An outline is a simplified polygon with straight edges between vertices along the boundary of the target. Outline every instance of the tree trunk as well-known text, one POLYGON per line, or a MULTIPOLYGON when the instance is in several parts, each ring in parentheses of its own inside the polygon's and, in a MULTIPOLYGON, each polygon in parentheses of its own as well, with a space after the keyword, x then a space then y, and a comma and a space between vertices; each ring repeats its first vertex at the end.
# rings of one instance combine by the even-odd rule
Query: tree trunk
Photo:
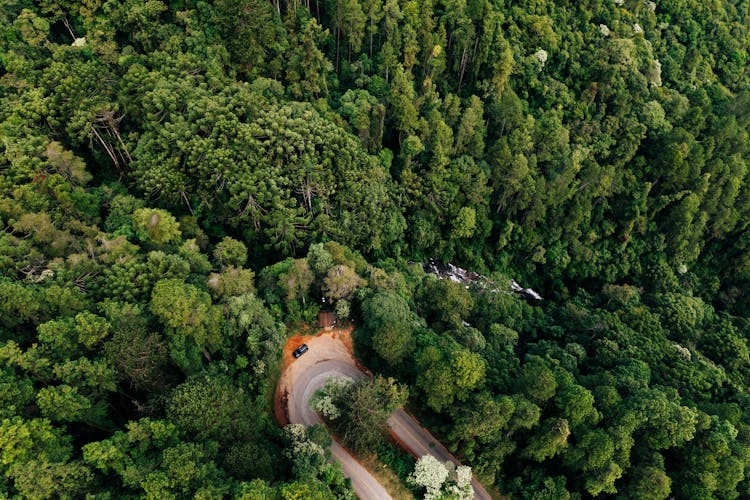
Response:
POLYGON ((336 54, 336 71, 338 74, 339 68, 339 64, 340 46, 340 42, 341 30, 338 26, 337 29, 337 33, 336 54))
POLYGON ((459 80, 458 91, 460 91, 462 84, 463 79, 467 61, 467 47, 465 44, 464 49, 462 55, 460 66, 460 73, 459 80))
POLYGON ((475 40, 473 53, 471 59, 474 69, 475 67, 474 74, 474 75, 475 80, 478 72, 478 65, 476 60, 476 56, 478 48, 478 36, 475 40))

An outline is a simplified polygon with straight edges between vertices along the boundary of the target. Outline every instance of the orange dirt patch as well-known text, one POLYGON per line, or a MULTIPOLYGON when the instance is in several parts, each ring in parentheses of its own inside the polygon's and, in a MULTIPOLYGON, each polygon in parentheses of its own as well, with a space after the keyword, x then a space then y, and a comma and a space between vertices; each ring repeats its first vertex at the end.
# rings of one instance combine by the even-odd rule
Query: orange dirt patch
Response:
POLYGON ((344 328, 335 329, 330 332, 333 339, 337 339, 341 341, 345 346, 350 354, 354 357, 352 334, 354 327, 350 325, 344 328))
POLYGON ((357 367, 369 376, 372 376, 371 371, 354 355, 353 340, 352 334, 354 329, 353 325, 346 326, 348 327, 333 330, 330 332, 332 339, 337 339, 343 343, 347 350, 354 360, 357 367))
POLYGON ((274 395, 274 415, 279 425, 283 427, 289 424, 288 409, 287 400, 288 402, 288 391, 281 391, 277 389, 274 395))

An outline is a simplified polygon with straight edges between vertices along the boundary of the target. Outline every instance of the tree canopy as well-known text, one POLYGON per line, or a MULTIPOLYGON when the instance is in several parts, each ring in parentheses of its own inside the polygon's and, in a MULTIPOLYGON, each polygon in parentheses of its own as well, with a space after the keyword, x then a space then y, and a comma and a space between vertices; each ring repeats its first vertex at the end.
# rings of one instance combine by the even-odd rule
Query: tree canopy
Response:
MULTIPOLYGON (((278 428, 268 405, 280 371, 282 345, 297 325, 314 323, 321 308, 354 325, 355 354, 374 374, 320 406, 340 412, 330 423, 359 449, 379 448, 387 413, 404 402, 496 495, 524 498, 632 497, 738 498, 750 495, 750 133, 750 3, 727 0, 636 1, 366 0, 69 1, 0 1, 0 398, 0 497, 56 498, 185 497, 294 498, 352 497, 340 468, 326 461, 330 437, 323 428, 278 428), (420 265, 432 259, 471 270, 462 278, 432 275, 420 265), (544 299, 515 293, 518 282, 544 299)), ((418 492, 462 495, 460 481, 426 460, 399 469, 418 492)))

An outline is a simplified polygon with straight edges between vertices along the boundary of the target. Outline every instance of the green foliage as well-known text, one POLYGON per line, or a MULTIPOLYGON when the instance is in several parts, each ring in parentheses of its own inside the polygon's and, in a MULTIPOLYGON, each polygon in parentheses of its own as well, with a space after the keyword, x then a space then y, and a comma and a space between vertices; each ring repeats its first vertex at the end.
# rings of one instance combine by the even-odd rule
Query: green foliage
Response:
POLYGON ((564 498, 605 495, 626 498, 736 498, 748 495, 750 254, 750 64, 750 13, 745 1, 453 2, 379 0, 166 2, 162 1, 0 2, 0 433, 0 496, 12 498, 146 497, 351 498, 342 473, 326 459, 329 440, 317 427, 282 439, 269 423, 265 402, 274 386, 288 322, 314 322, 323 298, 358 329, 357 354, 399 381, 378 378, 356 385, 335 422, 355 422, 366 430, 341 429, 360 448, 378 442, 385 416, 410 388, 421 421, 502 495, 521 498, 564 498), (470 284, 426 276, 417 263, 432 258, 461 265, 489 277, 470 284), (511 276, 545 297, 528 303, 509 291, 511 276))
POLYGON ((418 370, 416 384, 425 394, 427 406, 438 412, 445 409, 456 400, 465 401, 469 396, 472 390, 481 386, 485 376, 486 363, 482 357, 463 348, 452 342, 441 342, 441 345, 428 345, 416 353, 416 362, 418 370))
POLYGON ((328 250, 326 249, 324 244, 321 243, 311 244, 307 254, 307 260, 310 267, 318 277, 324 276, 334 264, 333 258, 328 250))
POLYGON ((22 420, 19 416, 3 420, 0 424, 0 468, 8 479, 8 487, 14 488, 16 493, 26 498, 48 498, 79 495, 87 491, 93 478, 91 471, 79 461, 71 460, 72 448, 69 437, 64 435, 60 430, 55 428, 45 419, 22 420))
POLYGON ((29 321, 39 321, 42 317, 44 310, 40 292, 37 288, 25 287, 19 283, 2 280, 0 280, 0 320, 3 326, 12 327, 22 324, 29 321))
POLYGON ((385 291, 379 291, 364 301, 362 307, 363 320, 372 336, 372 344, 374 351, 391 365, 397 365, 412 352, 415 346, 414 337, 414 332, 416 320, 409 308, 408 304, 400 295, 385 291))
POLYGON ((409 475, 413 472, 415 461, 413 457, 399 448, 388 442, 384 442, 379 444, 376 450, 377 456, 379 460, 393 471, 402 482, 406 482, 409 475))
MULTIPOLYGON (((190 266, 191 272, 199 274, 208 273, 211 267, 208 257, 201 252, 201 249, 196 239, 187 239, 179 249, 180 256, 187 260, 190 266)), ((183 218, 181 224, 186 224, 183 218)))
POLYGON ((227 452, 224 462, 226 470, 234 477, 239 479, 248 480, 255 478, 262 478, 269 481, 275 478, 281 465, 278 454, 278 450, 268 442, 244 442, 232 446, 227 452))
POLYGON ((215 245, 213 254, 214 258, 222 268, 229 267, 235 267, 242 268, 246 262, 247 256, 247 248, 243 243, 230 237, 224 237, 223 240, 215 245))
POLYGON ((105 319, 92 314, 88 312, 83 312, 76 315, 74 319, 75 323, 75 329, 78 334, 78 342, 88 349, 96 347, 109 333, 110 329, 110 325, 105 319))
POLYGON ((173 360, 184 370, 188 372, 195 370, 200 366, 200 352, 215 349, 219 344, 221 332, 221 311, 211 304, 210 296, 196 287, 175 279, 160 280, 154 287, 149 310, 164 324, 170 344, 170 353, 173 360))
POLYGON ((174 217, 166 211, 159 209, 153 209, 139 208, 134 211, 132 215, 132 224, 136 235, 141 241, 156 244, 161 244, 177 242, 181 235, 178 223, 174 217))
POLYGON ((5 468, 13 464, 25 463, 34 460, 41 460, 51 462, 63 462, 70 456, 72 449, 69 436, 65 436, 60 429, 52 427, 49 421, 45 419, 37 419, 25 420, 17 416, 10 419, 3 419, 0 429, 0 443, 2 443, 2 463, 5 468))
POLYGON ((542 404, 553 397, 557 388, 557 383, 552 372, 541 359, 535 358, 521 367, 521 371, 516 383, 517 390, 522 393, 532 401, 537 404, 542 404))
POLYGON ((350 318, 351 312, 350 302, 346 300, 342 299, 336 302, 334 309, 334 314, 337 321, 344 323, 350 318))
POLYGON ((68 385, 55 386, 57 387, 44 388, 39 391, 37 395, 37 403, 42 414, 46 417, 56 421, 71 421, 84 420, 87 414, 92 408, 91 402, 85 396, 78 394, 77 389, 68 385))
POLYGON ((167 409, 167 414, 184 436, 191 436, 201 440, 211 439, 226 444, 235 440, 244 441, 252 437, 254 430, 254 423, 249 417, 255 409, 248 395, 224 377, 211 376, 193 377, 176 388, 170 399, 167 409))
POLYGON ((292 424, 285 426, 284 431, 288 444, 284 452, 285 456, 291 461, 293 474, 295 478, 293 482, 282 484, 281 489, 282 498, 337 498, 335 497, 351 498, 352 491, 346 486, 340 465, 329 463, 328 458, 331 453, 326 450, 333 440, 323 425, 318 424, 308 427, 301 424, 292 424))
POLYGON ((0 414, 0 418, 9 418, 15 415, 23 413, 26 407, 34 401, 35 393, 32 380, 26 377, 22 378, 18 377, 10 367, 4 367, 0 374, 0 414))
POLYGON ((352 388, 353 380, 347 377, 336 377, 327 379, 324 385, 313 394, 309 401, 309 406, 329 421, 333 421, 341 417, 341 404, 348 395, 352 388))
POLYGON ((438 280, 431 278, 427 278, 424 284, 422 300, 422 305, 425 310, 423 314, 429 321, 434 323, 438 329, 442 328, 461 327, 463 319, 468 318, 474 304, 472 296, 462 285, 446 279, 438 280))
POLYGON ((668 498, 671 490, 671 479, 666 474, 662 468, 649 466, 634 468, 632 472, 632 477, 629 490, 633 497, 652 499, 664 499, 668 498))
POLYGON ((102 304, 104 311, 110 322, 114 331, 112 337, 103 345, 104 354, 117 369, 119 377, 128 381, 135 389, 157 391, 165 387, 165 372, 169 356, 169 348, 163 336, 154 331, 150 331, 151 326, 144 316, 145 312, 142 306, 132 304, 115 302, 107 302, 102 304))
POLYGON ((89 468, 79 462, 53 463, 34 461, 26 463, 14 465, 10 471, 10 475, 14 480, 14 486, 21 495, 26 498, 39 498, 70 497, 83 494, 91 487, 93 475, 89 468))
POLYGON ((273 372, 280 362, 280 353, 286 338, 286 330, 283 324, 279 323, 271 314, 260 299, 251 294, 245 294, 229 298, 224 309, 226 321, 224 327, 224 334, 225 340, 223 348, 226 357, 230 359, 235 356, 237 352, 245 352, 253 362, 252 369, 262 381, 266 372, 273 372))
POLYGON ((212 273, 208 279, 207 284, 214 297, 227 299, 225 298, 250 293, 255 292, 254 280, 255 274, 252 270, 232 267, 224 269, 221 273, 212 273))
POLYGON ((83 460, 94 468, 106 473, 113 473, 118 484, 131 494, 137 494, 149 497, 168 497, 189 495, 212 496, 227 494, 230 485, 224 472, 215 465, 217 451, 215 445, 180 442, 174 425, 163 421, 144 419, 127 424, 127 432, 118 431, 110 439, 86 444, 83 448, 83 460))
POLYGON ((710 424, 700 431, 693 441, 687 446, 685 455, 681 458, 682 464, 679 475, 675 478, 674 489, 678 494, 687 495, 705 495, 719 497, 728 497, 736 495, 738 483, 744 479, 744 473, 742 469, 743 457, 747 452, 747 444, 736 440, 738 431, 731 423, 722 420, 716 416, 711 416, 710 424))
POLYGON ((103 229, 108 232, 117 235, 135 236, 133 225, 133 215, 135 211, 144 208, 144 201, 131 195, 118 194, 109 201, 109 211, 103 225, 103 229))
POLYGON ((251 481, 242 483, 239 490, 236 494, 236 498, 243 500, 262 500, 271 499, 275 500, 279 498, 279 494, 277 490, 262 479, 255 479, 251 481))
POLYGON ((686 339, 695 340, 695 334, 700 328, 705 312, 705 306, 700 298, 694 298, 679 294, 670 293, 658 298, 662 308, 665 322, 672 333, 677 340, 681 340, 686 339))
POLYGON ((524 451, 522 455, 538 462, 540 462, 561 452, 567 445, 567 441, 570 434, 568 423, 565 419, 551 419, 542 423, 542 431, 533 437, 524 451))
POLYGON ((354 294, 358 288, 362 286, 365 282, 353 269, 345 265, 337 265, 328 270, 324 280, 324 288, 327 296, 332 300, 350 299, 354 294))
POLYGON ((270 4, 263 1, 254 0, 232 1, 222 0, 217 2, 212 12, 213 21, 221 36, 226 42, 226 46, 234 61, 241 67, 243 72, 250 75, 260 75, 268 72, 275 73, 281 72, 281 62, 282 48, 285 41, 282 35, 282 30, 270 4))
POLYGON ((331 420, 346 443, 357 451, 374 450, 383 440, 388 428, 387 420, 394 410, 404 405, 408 396, 408 388, 397 384, 394 379, 377 376, 371 379, 364 379, 351 383, 338 383, 325 389, 316 397, 316 409, 319 407, 325 411, 324 415, 331 420), (335 411, 330 411, 327 407, 331 407, 335 411))
POLYGON ((295 482, 283 484, 281 488, 281 498, 284 500, 301 500, 305 499, 318 500, 327 500, 332 497, 330 491, 323 484, 316 482, 311 482, 295 481, 295 482))

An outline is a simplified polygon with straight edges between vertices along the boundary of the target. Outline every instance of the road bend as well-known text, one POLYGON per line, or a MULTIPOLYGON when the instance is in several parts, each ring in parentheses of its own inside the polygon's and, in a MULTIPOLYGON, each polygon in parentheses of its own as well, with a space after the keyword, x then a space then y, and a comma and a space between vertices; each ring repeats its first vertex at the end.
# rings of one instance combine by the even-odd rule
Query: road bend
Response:
MULTIPOLYGON (((325 334, 306 341, 310 350, 298 359, 291 361, 281 377, 279 389, 287 393, 287 409, 290 422, 311 425, 322 422, 318 414, 309 407, 309 399, 329 378, 346 376, 356 380, 366 376, 356 365, 353 358, 341 341, 325 334)), ((450 461, 457 465, 461 465, 444 446, 440 443, 409 414, 400 409, 395 411, 388 422, 392 435, 410 452, 417 457, 430 454, 442 462, 450 461)), ((344 474, 351 479, 353 488, 358 497, 363 500, 386 500, 392 498, 376 479, 350 454, 335 440, 330 448, 333 458, 341 464, 344 474)), ((473 478, 472 483, 475 499, 488 500, 492 498, 477 480, 473 478)))

